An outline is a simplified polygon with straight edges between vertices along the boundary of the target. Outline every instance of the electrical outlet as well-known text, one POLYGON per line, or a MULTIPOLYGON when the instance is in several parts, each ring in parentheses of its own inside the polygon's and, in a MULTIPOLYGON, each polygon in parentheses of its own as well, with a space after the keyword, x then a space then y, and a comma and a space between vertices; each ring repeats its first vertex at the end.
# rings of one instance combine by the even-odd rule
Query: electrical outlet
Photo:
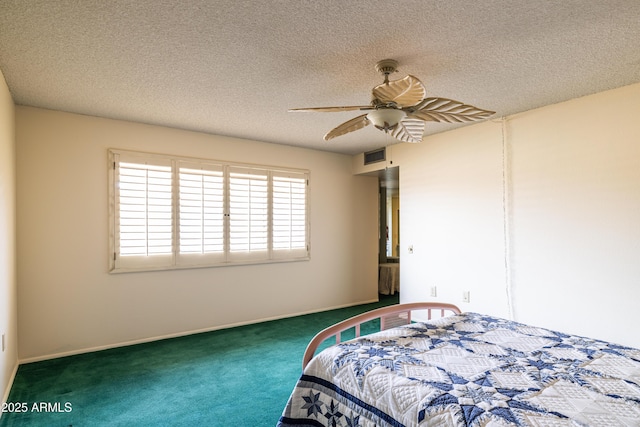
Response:
POLYGON ((468 291, 464 291, 463 294, 463 302, 468 303, 470 302, 470 292, 468 291))
POLYGON ((408 252, 409 254, 413 254, 414 252, 414 250, 413 245, 409 245, 411 246, 408 246, 408 252))
POLYGON ((436 286, 432 286, 430 289, 430 296, 433 297, 437 297, 437 288, 436 286))
POLYGON ((6 351, 5 350, 5 335, 3 332, 1 342, 2 352, 6 351))

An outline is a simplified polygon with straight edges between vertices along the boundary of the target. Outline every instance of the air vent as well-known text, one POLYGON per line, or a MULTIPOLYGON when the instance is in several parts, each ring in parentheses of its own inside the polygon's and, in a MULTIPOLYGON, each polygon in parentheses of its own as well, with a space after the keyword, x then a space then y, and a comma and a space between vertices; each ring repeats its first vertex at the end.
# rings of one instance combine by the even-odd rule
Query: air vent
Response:
POLYGON ((380 149, 364 153, 364 165, 366 165, 378 162, 384 161, 386 158, 386 151, 384 147, 380 149))

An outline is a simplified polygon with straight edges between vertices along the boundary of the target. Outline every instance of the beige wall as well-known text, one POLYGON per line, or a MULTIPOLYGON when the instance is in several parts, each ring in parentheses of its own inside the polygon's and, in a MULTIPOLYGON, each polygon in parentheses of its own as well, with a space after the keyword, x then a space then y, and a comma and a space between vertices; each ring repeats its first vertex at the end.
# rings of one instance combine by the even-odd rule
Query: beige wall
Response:
POLYGON ((350 157, 329 153, 138 124, 25 107, 16 107, 19 312, 19 355, 21 360, 29 360, 233 325, 377 300, 377 182, 375 178, 352 176, 350 157), (240 162, 310 169, 311 260, 302 262, 121 274, 108 274, 108 235, 107 148, 118 148, 240 162))
MULTIPOLYGON (((429 296, 430 286, 438 286, 438 300, 453 302, 465 310, 492 314, 558 330, 640 347, 638 303, 640 299, 640 107, 640 83, 508 117, 504 123, 498 119, 429 137, 421 144, 402 144, 391 146, 387 157, 400 166, 401 230, 401 297, 403 302, 434 299, 429 296), (471 303, 462 302, 463 291, 470 291, 471 303), (414 246, 414 254, 407 254, 409 245, 414 246)), ((361 166, 361 155, 353 158, 355 170, 366 172, 372 170, 361 166)))
POLYGON ((500 125, 488 122, 433 136, 419 145, 400 145, 394 152, 395 161, 400 165, 400 197, 401 285, 403 301, 434 300, 430 295, 431 286, 437 288, 437 300, 458 304, 461 309, 509 317, 504 281, 504 248, 502 190, 502 167, 500 125), (471 304, 462 303, 462 294, 466 291, 471 293, 471 304), (408 246, 413 246, 413 254, 408 253, 408 246))
POLYGON ((17 315, 16 243, 15 222, 15 166, 14 104, 1 71, 0 73, 0 335, 5 334, 5 350, 0 352, 0 391, 4 402, 7 398, 11 381, 17 367, 18 356, 17 315))
POLYGON ((511 239, 514 303, 518 319, 632 346, 640 348, 640 310, 640 141, 640 84, 637 84, 537 110, 515 117, 507 123, 507 133, 510 143, 511 239))
MULTIPOLYGON (((0 259, 3 267, 0 279, 1 324, 7 331, 8 351, 2 354, 2 385, 6 385, 16 362, 16 313, 13 197, 17 194, 18 231, 19 325, 19 359, 30 360, 358 303, 376 299, 377 227, 377 184, 374 177, 352 177, 352 159, 340 155, 24 107, 16 107, 16 164, 13 168, 13 104, 5 84, 0 88, 1 158, 0 232, 8 235, 0 259), (312 260, 307 262, 111 275, 107 273, 107 149, 112 147, 206 158, 311 169, 312 260), (12 189, 16 171, 17 193, 12 189)), ((638 323, 637 303, 640 299, 640 246, 640 136, 640 85, 634 85, 508 117, 504 123, 499 119, 428 137, 422 144, 402 144, 389 147, 394 166, 400 165, 402 301, 429 300, 430 286, 438 286, 438 300, 454 302, 466 310, 482 312, 639 347, 640 335, 632 328, 617 328, 620 323, 632 326, 638 323), (462 291, 471 291, 471 303, 462 303, 462 291)), ((356 171, 365 171, 358 155, 353 160, 356 171)))

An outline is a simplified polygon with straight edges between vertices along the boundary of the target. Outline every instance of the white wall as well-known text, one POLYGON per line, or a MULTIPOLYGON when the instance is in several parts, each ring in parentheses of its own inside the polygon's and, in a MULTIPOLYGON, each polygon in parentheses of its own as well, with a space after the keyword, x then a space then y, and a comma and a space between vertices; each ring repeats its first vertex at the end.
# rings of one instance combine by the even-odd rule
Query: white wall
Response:
POLYGON ((504 218, 502 184, 502 148, 500 127, 492 123, 484 123, 478 126, 467 127, 454 132, 438 134, 419 145, 396 145, 395 158, 400 164, 400 197, 402 208, 400 212, 401 270, 401 301, 439 300, 455 303, 462 309, 493 314, 504 317, 509 317, 504 270, 504 218), (470 292, 472 304, 462 303, 463 292, 470 292), (438 298, 430 298, 430 290, 435 285, 438 298), (408 246, 413 246, 413 254, 408 253, 408 246))
POLYGON ((537 110, 515 117, 508 122, 508 134, 511 147, 512 238, 515 309, 519 320, 604 339, 640 348, 640 242, 640 97, 640 85, 633 85, 537 110))
MULTIPOLYGON (((403 302, 435 299, 458 304, 462 309, 513 318, 524 322, 640 348, 640 224, 640 83, 508 117, 504 123, 499 119, 428 137, 420 144, 393 145, 388 155, 400 169, 401 228, 401 297, 403 302), (462 292, 471 291, 471 303, 462 303, 462 292), (430 286, 437 286, 438 298, 429 297, 430 286), (414 245, 414 254, 408 254, 408 245, 414 245)), ((352 159, 357 171, 368 172, 371 168, 360 167, 361 155, 352 159)))
POLYGON ((8 395, 10 384, 17 368, 18 355, 17 318, 17 297, 15 212, 16 208, 15 193, 15 166, 14 106, 13 101, 3 76, 0 71, 0 335, 5 334, 5 350, 0 352, 0 391, 3 403, 8 395))
POLYGON ((29 360, 199 330, 216 328, 377 300, 377 182, 376 178, 352 176, 350 157, 329 153, 138 124, 25 107, 16 107, 16 120, 19 310, 19 358, 29 360), (118 148, 240 162, 309 169, 311 173, 310 197, 311 241, 311 260, 301 262, 123 274, 108 274, 107 148, 118 148))

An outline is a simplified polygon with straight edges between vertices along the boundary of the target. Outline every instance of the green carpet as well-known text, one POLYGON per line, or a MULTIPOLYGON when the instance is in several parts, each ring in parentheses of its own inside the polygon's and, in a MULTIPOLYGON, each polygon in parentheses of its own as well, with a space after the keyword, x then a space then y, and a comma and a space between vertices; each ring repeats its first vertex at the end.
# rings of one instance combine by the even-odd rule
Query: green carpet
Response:
MULTIPOLYGON (((398 303, 398 296, 380 296, 380 302, 194 335, 27 364, 20 365, 7 402, 15 408, 25 403, 27 412, 4 412, 0 419, 0 427, 21 426, 226 426, 275 426, 300 373, 302 355, 310 339, 320 330, 338 321, 377 307, 398 303)), ((371 321, 361 332, 372 332, 378 325, 371 321)))

